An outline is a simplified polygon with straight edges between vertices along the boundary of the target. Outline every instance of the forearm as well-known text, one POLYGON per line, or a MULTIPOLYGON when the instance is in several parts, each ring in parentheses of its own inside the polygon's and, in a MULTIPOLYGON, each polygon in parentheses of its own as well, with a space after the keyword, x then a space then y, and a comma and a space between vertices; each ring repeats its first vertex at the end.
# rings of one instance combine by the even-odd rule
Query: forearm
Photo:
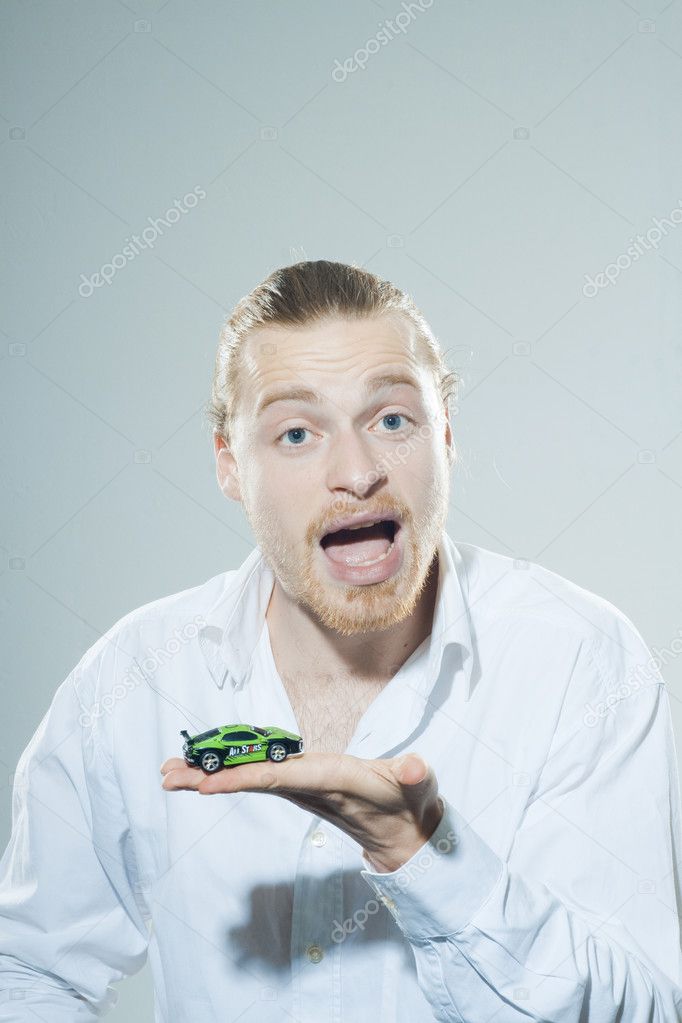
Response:
POLYGON ((149 936, 130 878, 136 876, 136 862, 126 848, 128 821, 112 767, 92 741, 92 731, 79 727, 81 705, 70 675, 58 689, 49 709, 18 762, 13 793, 13 828, 7 848, 0 861, 0 1023, 31 1020, 49 1023, 90 1023, 106 1013, 117 1000, 113 984, 140 969, 146 958, 149 936), (96 795, 94 812, 91 796, 96 795))
POLYGON ((682 991, 671 978, 618 943, 606 927, 594 929, 545 885, 512 872, 452 807, 447 805, 443 819, 426 847, 402 868, 389 874, 362 873, 387 905, 413 948, 423 989, 438 1019, 476 1023, 495 1014, 496 1023, 534 1020, 538 1023, 578 1023, 587 1019, 607 1023, 678 1023, 682 1016, 682 991))
POLYGON ((71 988, 59 982, 57 978, 43 973, 17 961, 12 957, 0 955, 0 1023, 25 1023, 29 1018, 38 1021, 42 1019, 51 1023, 92 1023, 99 1018, 91 1005, 71 988))

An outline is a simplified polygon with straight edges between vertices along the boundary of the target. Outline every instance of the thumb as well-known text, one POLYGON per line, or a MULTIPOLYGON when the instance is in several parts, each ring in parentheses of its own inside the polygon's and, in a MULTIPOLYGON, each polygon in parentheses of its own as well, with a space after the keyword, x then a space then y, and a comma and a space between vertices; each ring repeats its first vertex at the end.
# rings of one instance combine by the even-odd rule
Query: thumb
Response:
POLYGON ((396 779, 401 785, 408 786, 417 785, 425 780, 429 771, 429 767, 425 760, 418 754, 414 753, 409 753, 395 759, 393 766, 393 772, 396 779))

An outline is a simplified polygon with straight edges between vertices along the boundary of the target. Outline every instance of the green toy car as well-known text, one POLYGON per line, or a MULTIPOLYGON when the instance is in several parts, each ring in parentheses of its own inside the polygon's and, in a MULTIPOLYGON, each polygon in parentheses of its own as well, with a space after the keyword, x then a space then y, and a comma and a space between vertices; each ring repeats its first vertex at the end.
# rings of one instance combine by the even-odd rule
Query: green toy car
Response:
POLYGON ((180 732, 184 739, 183 758, 189 766, 201 767, 206 773, 213 773, 225 767, 267 760, 280 763, 290 755, 303 753, 303 742, 300 736, 276 727, 260 727, 242 724, 232 724, 211 729, 191 737, 185 729, 180 732))

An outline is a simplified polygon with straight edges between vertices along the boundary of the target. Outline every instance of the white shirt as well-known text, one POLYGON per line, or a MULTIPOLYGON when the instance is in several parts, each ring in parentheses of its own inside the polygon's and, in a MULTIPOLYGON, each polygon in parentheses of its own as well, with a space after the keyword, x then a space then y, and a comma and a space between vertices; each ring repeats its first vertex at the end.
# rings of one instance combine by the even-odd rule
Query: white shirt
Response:
POLYGON ((679 788, 668 691, 635 625, 611 604, 546 569, 452 540, 444 533, 439 548, 441 570, 432 632, 364 712, 346 753, 367 759, 418 750, 435 769, 446 811, 435 835, 394 873, 375 872, 357 844, 334 826, 274 794, 252 793, 205 795, 161 789, 160 763, 182 751, 181 727, 191 732, 233 722, 298 729, 273 659, 264 615, 274 578, 257 547, 239 568, 128 613, 90 648, 62 684, 21 758, 15 776, 12 837, 0 865, 0 1021, 91 1021, 117 999, 112 983, 140 969, 148 953, 154 974, 156 1023, 276 1021, 298 1023, 424 1023, 430 1019, 473 1022, 672 1023, 682 1018, 682 962, 679 926, 682 866, 679 788))

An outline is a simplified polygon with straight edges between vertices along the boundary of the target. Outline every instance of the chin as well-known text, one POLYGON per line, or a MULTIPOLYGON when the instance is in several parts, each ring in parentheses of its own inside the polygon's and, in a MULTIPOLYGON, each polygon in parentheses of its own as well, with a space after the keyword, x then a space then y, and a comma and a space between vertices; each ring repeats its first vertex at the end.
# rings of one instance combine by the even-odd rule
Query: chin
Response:
POLYGON ((322 625, 344 636, 358 635, 387 630, 399 624, 413 614, 424 591, 428 577, 431 560, 419 579, 414 569, 417 560, 413 555, 405 558, 396 574, 379 582, 361 584, 333 582, 323 572, 314 574, 301 602, 312 612, 322 625))

